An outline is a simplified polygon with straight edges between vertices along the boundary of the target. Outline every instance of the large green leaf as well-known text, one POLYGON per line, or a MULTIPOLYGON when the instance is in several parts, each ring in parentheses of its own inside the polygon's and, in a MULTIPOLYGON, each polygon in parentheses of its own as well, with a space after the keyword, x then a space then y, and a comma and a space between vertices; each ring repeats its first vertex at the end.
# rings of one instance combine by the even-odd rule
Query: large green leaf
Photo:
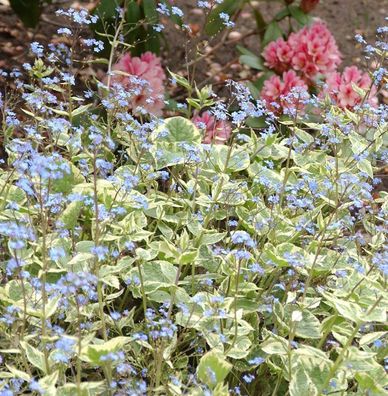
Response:
POLYGON ((197 374, 199 379, 213 389, 217 384, 222 383, 232 368, 232 365, 229 363, 221 352, 213 350, 204 355, 200 360, 199 364, 197 368, 197 374))
POLYGON ((87 348, 83 357, 89 361, 97 365, 104 364, 104 361, 100 359, 105 355, 116 352, 123 349, 123 347, 129 343, 131 339, 129 337, 119 336, 121 337, 116 337, 109 340, 100 344, 90 345, 87 348))
POLYGON ((249 168, 250 161, 249 154, 243 149, 236 148, 232 148, 228 146, 222 145, 212 145, 209 151, 206 151, 206 157, 208 157, 208 166, 210 166, 217 171, 225 172, 229 173, 236 172, 249 168))
MULTIPOLYGON (((319 321, 308 309, 304 309, 300 315, 300 319, 294 323, 295 335, 301 338, 312 339, 320 339, 322 335, 321 332, 321 325, 319 321)), ((292 317, 291 310, 291 306, 287 305, 285 311, 292 317)))
POLYGON ((39 368, 42 371, 46 373, 46 367, 45 363, 44 354, 43 353, 26 342, 25 341, 21 341, 20 343, 26 354, 27 358, 31 364, 35 367, 39 368))
POLYGON ((290 396, 318 396, 319 394, 317 389, 313 382, 303 367, 304 366, 300 366, 292 373, 291 380, 289 387, 289 392, 290 396))
POLYGON ((157 141, 167 142, 172 143, 200 143, 201 139, 201 135, 199 131, 195 125, 190 121, 185 118, 179 116, 167 119, 166 119, 162 126, 157 129, 156 134, 157 141), (167 133, 160 133, 164 131, 167 133))

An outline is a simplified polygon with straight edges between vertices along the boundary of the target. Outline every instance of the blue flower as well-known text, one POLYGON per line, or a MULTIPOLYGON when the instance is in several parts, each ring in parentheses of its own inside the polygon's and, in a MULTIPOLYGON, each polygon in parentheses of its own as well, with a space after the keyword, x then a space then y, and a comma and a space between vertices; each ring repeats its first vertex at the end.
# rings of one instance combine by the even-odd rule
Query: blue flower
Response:
POLYGON ((248 247, 254 247, 257 245, 256 244, 247 232, 243 231, 234 231, 231 237, 232 243, 237 244, 242 244, 248 247))
POLYGON ((43 55, 44 49, 42 45, 40 43, 36 42, 32 42, 30 45, 31 51, 36 55, 39 57, 42 57, 43 55))
POLYGON ((121 318, 121 314, 118 312, 111 312, 110 314, 111 318, 115 321, 119 320, 121 318))
POLYGON ((250 383, 255 379, 255 376, 251 374, 246 374, 242 376, 242 379, 245 381, 243 382, 250 383))
POLYGON ((98 261, 102 261, 105 260, 106 257, 109 251, 109 250, 107 247, 103 246, 95 246, 90 249, 90 252, 98 257, 98 261))
POLYGON ((258 365, 262 364, 265 360, 265 359, 261 357, 258 357, 248 360, 248 363, 251 365, 258 365))
POLYGON ((66 254, 63 248, 61 247, 54 247, 50 249, 49 254, 51 260, 56 261, 64 257, 65 257, 66 254))
POLYGON ((235 26, 235 24, 234 22, 230 20, 230 16, 226 13, 222 12, 219 15, 219 17, 222 21, 225 26, 229 28, 231 28, 235 26))

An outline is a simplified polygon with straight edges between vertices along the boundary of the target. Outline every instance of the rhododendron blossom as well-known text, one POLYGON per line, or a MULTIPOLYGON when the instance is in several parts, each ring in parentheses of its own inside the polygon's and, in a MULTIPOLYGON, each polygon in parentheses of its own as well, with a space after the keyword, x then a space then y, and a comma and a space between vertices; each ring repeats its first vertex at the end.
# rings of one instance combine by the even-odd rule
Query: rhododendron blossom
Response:
POLYGON ((205 132, 202 142, 206 144, 212 144, 210 143, 220 144, 224 144, 230 137, 232 132, 232 128, 228 122, 221 120, 217 120, 208 110, 201 115, 195 115, 192 120, 195 125, 200 129, 204 130, 205 132))
POLYGON ((274 70, 279 73, 287 70, 290 68, 291 62, 293 56, 293 52, 289 44, 282 38, 278 38, 277 40, 272 42, 265 47, 263 54, 263 58, 264 56, 266 66, 274 70))
POLYGON ((366 96, 365 102, 373 106, 377 105, 376 88, 372 83, 372 80, 368 74, 369 73, 364 73, 355 66, 345 68, 344 73, 335 72, 328 76, 326 82, 326 86, 321 95, 329 95, 332 100, 341 108, 352 108, 362 103, 364 99, 363 96, 354 89, 353 84, 358 87, 366 91, 367 98, 366 96))
POLYGON ((266 65, 279 73, 291 69, 299 72, 300 76, 309 82, 315 77, 320 74, 325 76, 336 70, 341 61, 341 55, 339 51, 334 38, 326 26, 322 21, 318 21, 308 26, 295 33, 291 33, 286 42, 281 38, 269 44, 264 50, 263 55, 266 65))
MULTIPOLYGON (((166 78, 165 72, 162 67, 160 58, 150 52, 146 52, 139 57, 132 57, 130 53, 124 54, 113 67, 112 76, 110 82, 110 87, 121 86, 125 89, 134 93, 131 99, 130 108, 137 113, 141 108, 153 115, 161 115, 164 104, 164 87, 163 83, 166 78), (123 73, 115 73, 115 71, 121 72, 123 73)), ((108 77, 105 77, 104 83, 108 84, 108 77)))
POLYGON ((262 99, 266 101, 267 108, 277 114, 286 113, 292 113, 295 111, 300 111, 304 109, 303 99, 306 97, 308 88, 304 80, 297 76, 293 70, 283 73, 282 79, 278 76, 275 75, 265 81, 261 94, 262 99))
POLYGON ((337 66, 341 63, 341 56, 334 38, 331 33, 323 22, 319 21, 308 27, 306 27, 298 32, 290 35, 288 42, 293 50, 294 54, 291 61, 292 68, 301 72, 302 78, 311 79, 319 74, 326 75, 336 70, 337 66))

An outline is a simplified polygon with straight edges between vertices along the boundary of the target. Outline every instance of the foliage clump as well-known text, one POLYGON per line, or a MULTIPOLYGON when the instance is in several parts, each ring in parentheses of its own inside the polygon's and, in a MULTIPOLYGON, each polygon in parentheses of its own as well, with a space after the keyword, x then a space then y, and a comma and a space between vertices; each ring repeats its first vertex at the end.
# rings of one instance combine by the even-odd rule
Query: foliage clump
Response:
MULTIPOLYGON (((386 44, 369 49, 381 62, 379 72, 369 77, 373 87, 352 87, 361 100, 350 108, 323 96, 306 97, 295 91, 286 102, 288 110, 279 117, 241 83, 228 81, 229 99, 221 100, 209 86, 199 89, 182 76, 171 73, 173 81, 187 92, 186 101, 169 107, 170 116, 155 117, 162 107, 153 108, 153 80, 159 101, 164 73, 157 58, 150 54, 139 58, 119 58, 134 64, 124 69, 115 66, 113 54, 107 64, 107 78, 82 94, 76 93, 76 78, 71 69, 79 60, 75 52, 60 45, 48 52, 34 42, 35 63, 24 65, 27 81, 14 70, 16 104, 7 94, 1 97, 2 126, 6 155, 0 175, 0 231, 1 261, 0 312, 1 352, 0 394, 89 395, 182 395, 386 395, 386 381, 387 233, 388 193, 378 190, 379 174, 387 163, 387 106, 367 103, 369 95, 387 82, 387 73, 381 71, 387 56, 386 44), (155 74, 139 76, 152 63, 155 74), (303 99, 303 112, 297 105, 303 99)), ((95 23, 95 18, 74 10, 63 12, 75 23, 95 23)), ((121 43, 113 36, 112 49, 121 43)), ((90 45, 100 50, 98 40, 90 45)))

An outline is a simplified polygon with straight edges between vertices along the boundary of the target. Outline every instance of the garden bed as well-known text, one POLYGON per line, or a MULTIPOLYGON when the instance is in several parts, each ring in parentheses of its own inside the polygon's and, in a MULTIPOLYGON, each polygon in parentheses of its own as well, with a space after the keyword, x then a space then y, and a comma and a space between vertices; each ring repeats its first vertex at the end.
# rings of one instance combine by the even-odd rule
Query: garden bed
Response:
POLYGON ((98 1, 99 16, 78 6, 95 7, 93 2, 49 4, 37 18, 17 0, 11 2, 25 23, 37 28, 23 29, 3 0, 0 30, 2 38, 0 88, 1 151, 0 172, 0 395, 95 396, 153 395, 226 396, 383 396, 388 394, 387 363, 388 192, 386 187, 388 160, 388 109, 385 103, 388 80, 388 26, 383 2, 340 2, 311 0, 270 2, 218 0, 191 2, 141 0, 125 2, 120 9, 107 0, 98 1), (378 24, 377 40, 369 42, 378 24), (338 22, 346 16, 348 24, 338 22))

